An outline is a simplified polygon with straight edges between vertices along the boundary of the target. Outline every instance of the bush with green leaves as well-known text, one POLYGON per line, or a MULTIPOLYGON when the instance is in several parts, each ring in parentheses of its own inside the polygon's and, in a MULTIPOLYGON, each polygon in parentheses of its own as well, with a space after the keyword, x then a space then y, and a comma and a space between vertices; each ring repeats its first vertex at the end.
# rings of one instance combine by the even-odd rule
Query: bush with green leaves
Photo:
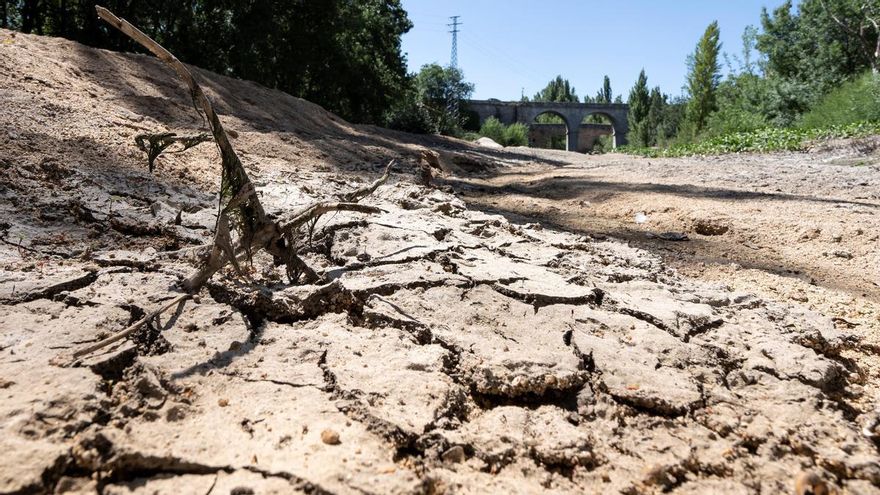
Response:
POLYGON ((500 144, 504 144, 504 137, 506 126, 494 117, 488 117, 480 127, 479 134, 485 137, 487 137, 500 144))
POLYGON ((665 149, 625 147, 619 149, 620 152, 649 157, 675 157, 701 155, 716 155, 745 152, 755 152, 760 153, 780 151, 798 151, 807 149, 812 143, 818 140, 849 138, 858 138, 880 134, 880 122, 859 122, 850 124, 809 129, 803 128, 780 128, 770 127, 748 132, 739 132, 711 138, 694 143, 675 145, 665 149))
POLYGON ((590 151, 591 153, 596 154, 608 153, 614 151, 613 136, 609 135, 603 135, 598 137, 594 143, 592 148, 590 151))
POLYGON ((417 134, 429 134, 436 133, 438 129, 427 108, 413 96, 412 98, 404 98, 385 113, 384 124, 387 128, 417 134))
POLYGON ((800 127, 808 129, 813 129, 836 125, 844 125, 853 122, 865 121, 880 122, 880 75, 867 72, 861 76, 842 85, 826 95, 807 113, 801 118, 800 127))
POLYGON ((484 121, 480 129, 479 134, 484 137, 488 137, 497 143, 506 146, 528 146, 528 126, 521 123, 515 123, 507 126, 501 122, 495 117, 490 117, 484 121))
POLYGON ((503 138, 504 142, 500 144, 506 146, 528 146, 528 127, 522 123, 515 123, 506 127, 504 131, 503 138))

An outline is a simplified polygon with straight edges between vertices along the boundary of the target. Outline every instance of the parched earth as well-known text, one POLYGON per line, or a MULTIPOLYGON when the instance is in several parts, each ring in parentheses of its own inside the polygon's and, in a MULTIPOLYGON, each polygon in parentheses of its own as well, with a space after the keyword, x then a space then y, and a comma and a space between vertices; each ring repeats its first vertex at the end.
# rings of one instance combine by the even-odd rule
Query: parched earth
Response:
POLYGON ((797 479, 845 493, 880 493, 880 462, 871 383, 870 338, 859 325, 844 325, 797 302, 756 294, 748 288, 685 277, 655 250, 619 235, 569 231, 555 222, 521 222, 508 207, 489 212, 473 191, 523 167, 562 167, 564 157, 525 150, 489 151, 443 138, 421 138, 347 123, 307 102, 249 83, 198 71, 269 211, 278 213, 350 191, 378 175, 387 159, 399 160, 394 178, 365 201, 385 211, 373 216, 345 213, 324 216, 302 249, 304 259, 325 277, 320 285, 290 285, 270 259, 258 253, 244 278, 230 271, 214 277, 203 290, 117 346, 64 368, 54 359, 123 328, 181 293, 180 280, 195 268, 185 249, 210 242, 216 206, 217 153, 210 144, 161 157, 153 175, 132 139, 140 132, 198 131, 203 124, 171 73, 151 58, 90 49, 62 40, 0 33, 0 397, 0 493, 540 493, 791 493, 797 479), (426 148, 440 153, 434 186, 421 185, 419 157, 426 148))

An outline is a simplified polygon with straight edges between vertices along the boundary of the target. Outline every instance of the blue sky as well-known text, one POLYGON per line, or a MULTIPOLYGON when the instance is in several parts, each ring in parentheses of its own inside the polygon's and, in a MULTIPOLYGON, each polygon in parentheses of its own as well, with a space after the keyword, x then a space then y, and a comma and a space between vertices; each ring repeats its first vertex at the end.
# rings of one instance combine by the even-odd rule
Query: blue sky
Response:
POLYGON ((761 9, 765 5, 770 11, 784 0, 544 0, 402 0, 415 27, 403 37, 403 49, 407 54, 410 71, 415 72, 424 64, 438 62, 445 66, 450 60, 451 36, 447 31, 448 16, 460 15, 462 24, 458 39, 458 59, 467 80, 477 85, 473 98, 519 99, 522 90, 528 97, 539 91, 552 78, 560 73, 574 85, 579 96, 595 95, 605 74, 610 76, 615 94, 623 94, 625 99, 640 70, 645 68, 650 87, 659 85, 664 92, 678 96, 685 81, 686 58, 709 23, 717 19, 721 30, 722 50, 732 54, 741 54, 741 36, 745 27, 751 25, 759 26, 761 9))

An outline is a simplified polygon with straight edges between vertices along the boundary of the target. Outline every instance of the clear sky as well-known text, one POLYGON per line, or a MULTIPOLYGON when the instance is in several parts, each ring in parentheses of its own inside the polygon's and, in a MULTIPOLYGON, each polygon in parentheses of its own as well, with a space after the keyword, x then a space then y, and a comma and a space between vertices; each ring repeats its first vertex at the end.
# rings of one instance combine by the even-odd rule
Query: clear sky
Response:
POLYGON ((649 86, 658 86, 669 95, 680 95, 685 81, 687 57, 710 22, 718 20, 721 31, 722 51, 739 55, 742 50, 741 34, 747 25, 760 26, 761 7, 766 6, 770 11, 784 0, 466 0, 402 0, 415 27, 403 37, 403 48, 407 55, 410 72, 416 72, 423 64, 435 62, 445 65, 449 64, 451 48, 448 16, 459 15, 462 23, 458 37, 458 60, 467 80, 476 85, 474 99, 518 100, 522 92, 531 97, 559 73, 575 86, 578 96, 595 95, 605 74, 609 75, 615 94, 627 95, 642 68, 646 70, 649 86))

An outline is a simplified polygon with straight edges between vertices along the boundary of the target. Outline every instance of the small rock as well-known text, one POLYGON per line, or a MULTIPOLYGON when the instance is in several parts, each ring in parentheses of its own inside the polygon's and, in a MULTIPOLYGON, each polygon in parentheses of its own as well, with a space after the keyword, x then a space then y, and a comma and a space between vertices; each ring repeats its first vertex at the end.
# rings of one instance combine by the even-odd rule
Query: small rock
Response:
POLYGON ((687 234, 679 232, 663 232, 654 236, 662 240, 669 241, 677 242, 684 241, 689 241, 687 234))
POLYGON ((444 462, 451 463, 459 463, 464 462, 465 458, 465 452, 462 446, 453 446, 444 452, 441 457, 444 462))
POLYGON ((830 495, 832 492, 829 486, 819 475, 814 472, 801 472, 795 479, 795 493, 798 495, 830 495))
POLYGON ((221 407, 227 407, 229 404, 229 400, 225 398, 222 398, 218 400, 218 405, 221 407))
POLYGON ((339 433, 334 430, 330 429, 326 429, 321 432, 321 439, 323 443, 330 445, 337 445, 341 443, 339 433))
POLYGON ((853 254, 848 251, 843 250, 833 251, 833 255, 836 257, 849 260, 853 258, 853 254))

